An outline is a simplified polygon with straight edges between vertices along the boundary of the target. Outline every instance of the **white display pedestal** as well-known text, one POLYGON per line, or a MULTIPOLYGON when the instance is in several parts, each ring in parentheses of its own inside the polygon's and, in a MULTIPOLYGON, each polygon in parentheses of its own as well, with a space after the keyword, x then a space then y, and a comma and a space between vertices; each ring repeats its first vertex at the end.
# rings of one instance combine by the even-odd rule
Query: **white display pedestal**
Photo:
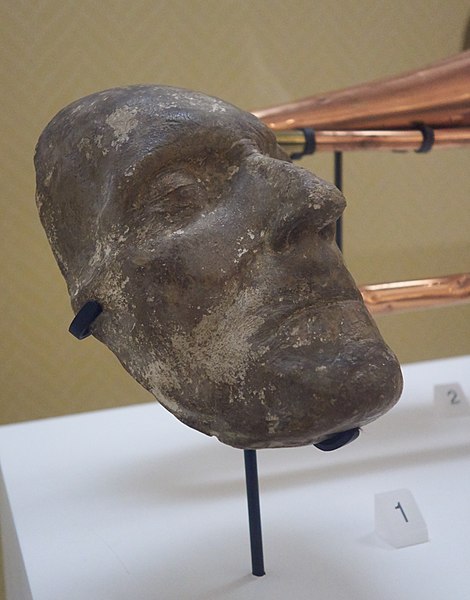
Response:
POLYGON ((258 451, 266 574, 259 579, 250 574, 250 554, 242 453, 188 428, 155 403, 3 427, 0 431, 0 450, 2 473, 1 519, 8 600, 206 600, 229 599, 355 600, 470 599, 470 417, 444 418, 433 405, 433 385, 459 381, 466 396, 470 398, 470 356, 404 366, 405 390, 397 408, 366 428, 356 442, 332 453, 322 453, 313 447, 258 451), (374 535, 374 494, 403 488, 410 489, 426 522, 431 541, 397 550, 374 535))

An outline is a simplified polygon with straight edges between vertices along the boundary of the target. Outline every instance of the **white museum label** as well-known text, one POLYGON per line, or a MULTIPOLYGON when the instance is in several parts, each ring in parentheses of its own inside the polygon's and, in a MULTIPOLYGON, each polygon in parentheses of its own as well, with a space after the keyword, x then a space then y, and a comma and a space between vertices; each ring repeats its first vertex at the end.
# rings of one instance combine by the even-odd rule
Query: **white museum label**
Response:
POLYGON ((393 546, 399 548, 422 543, 429 541, 429 537, 426 523, 416 502, 410 490, 406 489, 400 489, 382 493, 375 494, 375 530, 378 535, 393 546))
POLYGON ((434 405, 437 411, 440 416, 461 416, 470 415, 470 405, 459 383, 451 383, 447 384, 434 385, 434 405))

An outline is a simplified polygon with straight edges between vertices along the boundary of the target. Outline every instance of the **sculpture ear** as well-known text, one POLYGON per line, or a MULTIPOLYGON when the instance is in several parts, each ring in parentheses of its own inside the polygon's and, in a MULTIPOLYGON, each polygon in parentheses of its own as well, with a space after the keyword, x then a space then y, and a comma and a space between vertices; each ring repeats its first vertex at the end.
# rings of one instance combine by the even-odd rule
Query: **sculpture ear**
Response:
POLYGON ((103 311, 102 307, 96 300, 92 300, 85 303, 79 310, 72 321, 69 327, 69 332, 78 339, 81 340, 91 335, 90 327, 95 320, 103 311))

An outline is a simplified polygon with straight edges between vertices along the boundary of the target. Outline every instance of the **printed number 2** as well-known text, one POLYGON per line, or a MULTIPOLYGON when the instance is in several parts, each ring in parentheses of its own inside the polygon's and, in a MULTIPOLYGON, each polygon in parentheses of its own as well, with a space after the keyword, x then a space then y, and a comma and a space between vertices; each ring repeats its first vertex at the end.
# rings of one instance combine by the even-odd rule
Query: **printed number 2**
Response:
POLYGON ((460 402, 460 400, 457 393, 454 389, 449 389, 447 392, 447 396, 451 398, 451 404, 459 404, 460 402))
POLYGON ((408 519, 403 509, 400 502, 397 502, 399 503, 395 506, 395 510, 396 509, 400 510, 406 523, 408 523, 408 519))

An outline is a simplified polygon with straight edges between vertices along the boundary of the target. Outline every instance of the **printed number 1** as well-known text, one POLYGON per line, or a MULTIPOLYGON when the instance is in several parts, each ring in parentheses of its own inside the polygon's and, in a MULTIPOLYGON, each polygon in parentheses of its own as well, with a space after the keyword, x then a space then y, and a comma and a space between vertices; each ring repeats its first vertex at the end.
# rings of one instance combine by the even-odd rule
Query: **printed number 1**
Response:
POLYGON ((395 510, 396 509, 400 510, 406 523, 408 523, 408 519, 403 509, 400 502, 397 502, 399 503, 395 506, 395 510))

